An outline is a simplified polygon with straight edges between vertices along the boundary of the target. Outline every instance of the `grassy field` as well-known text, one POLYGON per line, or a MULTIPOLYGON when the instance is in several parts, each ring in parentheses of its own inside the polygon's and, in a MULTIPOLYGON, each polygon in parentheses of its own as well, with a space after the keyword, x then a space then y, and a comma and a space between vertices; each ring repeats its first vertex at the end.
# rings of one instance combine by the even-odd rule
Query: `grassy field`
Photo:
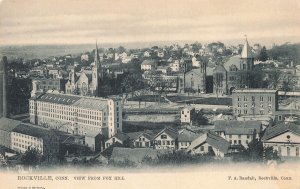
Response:
POLYGON ((167 103, 167 101, 163 98, 162 98, 157 95, 142 95, 144 96, 136 97, 137 96, 128 99, 128 101, 138 101, 140 100, 142 102, 158 102, 160 100, 161 103, 167 103))
POLYGON ((204 97, 185 96, 169 96, 171 97, 167 97, 170 101, 175 102, 180 102, 184 101, 184 103, 196 104, 200 104, 217 105, 226 105, 231 106, 232 104, 232 99, 228 97, 224 97, 220 98, 212 97, 202 98, 204 97))

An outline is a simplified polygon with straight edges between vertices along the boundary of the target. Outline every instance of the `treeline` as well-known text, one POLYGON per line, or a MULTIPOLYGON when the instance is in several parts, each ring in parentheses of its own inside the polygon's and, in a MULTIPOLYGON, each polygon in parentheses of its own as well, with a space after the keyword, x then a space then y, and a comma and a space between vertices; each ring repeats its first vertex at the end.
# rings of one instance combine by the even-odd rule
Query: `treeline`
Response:
POLYGON ((282 61, 286 63, 290 63, 292 60, 294 63, 295 64, 300 64, 300 44, 293 44, 285 43, 285 44, 277 46, 277 45, 272 48, 268 50, 267 51, 268 56, 272 59, 282 61))

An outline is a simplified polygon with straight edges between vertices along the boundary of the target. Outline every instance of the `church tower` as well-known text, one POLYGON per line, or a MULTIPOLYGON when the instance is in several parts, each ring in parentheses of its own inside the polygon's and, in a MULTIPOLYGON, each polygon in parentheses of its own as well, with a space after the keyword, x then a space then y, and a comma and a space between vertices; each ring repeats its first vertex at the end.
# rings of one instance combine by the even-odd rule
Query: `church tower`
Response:
POLYGON ((100 59, 97 45, 97 41, 96 43, 95 56, 94 61, 94 65, 92 69, 92 80, 91 84, 92 84, 90 89, 93 95, 94 96, 98 96, 98 79, 99 75, 101 79, 102 76, 101 72, 100 72, 100 76, 98 71, 100 71, 99 69, 102 69, 99 67, 100 63, 100 59))
POLYGON ((253 70, 254 58, 254 56, 251 50, 251 46, 250 48, 248 41, 246 36, 245 41, 241 54, 240 61, 240 70, 249 71, 253 70))

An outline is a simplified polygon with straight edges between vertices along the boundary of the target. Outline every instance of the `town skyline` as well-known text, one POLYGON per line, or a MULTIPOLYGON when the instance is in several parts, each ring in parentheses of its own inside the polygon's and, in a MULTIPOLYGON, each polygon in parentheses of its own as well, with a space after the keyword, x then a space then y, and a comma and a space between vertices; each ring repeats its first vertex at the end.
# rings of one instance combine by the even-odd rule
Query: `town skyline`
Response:
POLYGON ((158 41, 163 42, 171 42, 198 41, 203 43, 207 42, 220 41, 228 43, 238 43, 246 34, 249 40, 255 43, 262 43, 269 47, 274 43, 279 44, 287 42, 295 43, 300 42, 300 35, 298 32, 300 28, 298 7, 300 2, 291 0, 287 2, 277 1, 274 2, 248 1, 239 2, 234 0, 227 2, 216 0, 212 2, 206 1, 197 2, 192 0, 184 3, 180 2, 174 3, 167 1, 152 3, 144 1, 140 1, 130 0, 125 2, 93 1, 82 2, 69 0, 59 1, 47 1, 39 2, 34 0, 23 2, 7 1, 3 0, 0 5, 0 25, 2 29, 0 32, 0 45, 28 45, 51 44, 93 44, 97 40, 102 43, 109 43, 114 44, 123 43, 146 43, 158 41))

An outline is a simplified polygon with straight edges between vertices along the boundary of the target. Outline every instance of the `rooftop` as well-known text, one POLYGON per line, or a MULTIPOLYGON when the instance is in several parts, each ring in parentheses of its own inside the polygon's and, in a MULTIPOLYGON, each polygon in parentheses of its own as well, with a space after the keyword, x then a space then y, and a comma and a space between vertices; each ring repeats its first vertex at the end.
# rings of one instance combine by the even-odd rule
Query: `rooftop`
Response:
POLYGON ((1 130, 5 131, 10 132, 16 127, 21 124, 21 121, 19 121, 3 117, 0 120, 0 130, 1 130))
MULTIPOLYGON (((73 95, 69 94, 55 93, 47 92, 49 93, 39 93, 36 98, 37 101, 48 102, 58 104, 67 105, 89 109, 103 110, 104 109, 107 107, 107 101, 108 99, 96 97, 90 97, 73 95)), ((116 99, 118 98, 114 98, 112 99, 116 99)))
POLYGON ((283 122, 276 125, 267 127, 264 134, 262 138, 262 141, 265 141, 284 133, 288 131, 290 131, 294 133, 299 136, 300 136, 300 125, 296 125, 295 123, 290 123, 292 122, 286 123, 283 122))
POLYGON ((41 127, 36 126, 31 124, 23 123, 22 123, 16 127, 12 130, 14 132, 23 134, 39 138, 49 137, 49 135, 55 135, 55 131, 54 133, 52 130, 41 127))
POLYGON ((233 90, 233 93, 238 93, 239 91, 239 93, 243 92, 248 93, 273 93, 277 92, 277 90, 269 89, 252 89, 246 88, 248 89, 239 89, 233 90))
POLYGON ((191 151, 193 149, 206 143, 207 143, 213 147, 220 150, 220 151, 225 153, 227 152, 230 145, 228 141, 227 141, 223 138, 213 133, 209 132, 206 133, 201 135, 193 141, 189 147, 188 147, 187 151, 191 151))
POLYGON ((224 132, 227 134, 253 134, 254 130, 255 130, 258 132, 262 131, 261 130, 261 122, 254 120, 243 121, 229 120, 219 120, 215 121, 215 131, 218 132, 224 132))

